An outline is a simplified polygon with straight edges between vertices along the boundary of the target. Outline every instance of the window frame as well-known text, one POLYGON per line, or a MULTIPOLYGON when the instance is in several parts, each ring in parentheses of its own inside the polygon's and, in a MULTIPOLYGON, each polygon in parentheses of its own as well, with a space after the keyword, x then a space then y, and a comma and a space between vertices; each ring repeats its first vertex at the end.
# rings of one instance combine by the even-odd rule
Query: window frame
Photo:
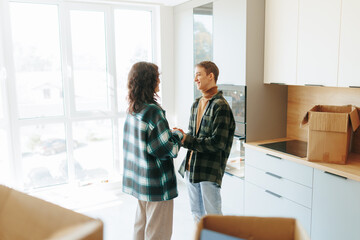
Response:
POLYGON ((5 58, 4 68, 7 72, 7 76, 4 80, 5 89, 4 102, 6 112, 4 120, 0 119, 0 128, 4 128, 8 133, 10 155, 12 159, 11 163, 12 181, 17 188, 23 189, 21 148, 20 135, 20 129, 25 126, 41 124, 62 123, 65 127, 65 135, 67 147, 68 175, 69 184, 75 184, 76 179, 75 176, 74 143, 72 127, 74 122, 90 120, 106 119, 111 121, 112 125, 113 143, 113 158, 114 172, 109 175, 120 174, 122 170, 120 155, 121 145, 122 144, 119 127, 120 118, 125 118, 126 112, 118 112, 116 65, 114 19, 114 13, 116 9, 125 9, 151 12, 152 52, 153 63, 157 63, 160 55, 159 30, 159 6, 144 4, 114 3, 95 1, 88 2, 78 1, 46 0, 6 0, 0 2, 0 19, 3 20, 1 28, 4 34, 0 34, 0 70, 1 68, 1 58, 5 58), (9 4, 12 2, 23 3, 46 4, 56 5, 58 7, 59 27, 60 49, 63 92, 64 116, 45 117, 26 119, 20 119, 18 111, 16 81, 11 28, 10 23, 10 11, 9 4), (73 69, 71 43, 70 10, 93 11, 104 11, 106 54, 108 82, 110 103, 110 111, 76 111, 75 108, 73 69), (1 52, 1 45, 5 51, 1 52))

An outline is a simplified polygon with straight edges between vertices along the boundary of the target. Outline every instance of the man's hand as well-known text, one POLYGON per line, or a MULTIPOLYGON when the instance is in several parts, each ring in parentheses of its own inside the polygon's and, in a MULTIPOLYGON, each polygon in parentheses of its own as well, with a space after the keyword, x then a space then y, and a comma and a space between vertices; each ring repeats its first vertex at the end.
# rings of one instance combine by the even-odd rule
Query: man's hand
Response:
POLYGON ((181 144, 183 144, 185 140, 186 136, 185 132, 180 128, 175 127, 171 130, 175 131, 176 130, 180 131, 183 135, 183 140, 182 138, 181 144))

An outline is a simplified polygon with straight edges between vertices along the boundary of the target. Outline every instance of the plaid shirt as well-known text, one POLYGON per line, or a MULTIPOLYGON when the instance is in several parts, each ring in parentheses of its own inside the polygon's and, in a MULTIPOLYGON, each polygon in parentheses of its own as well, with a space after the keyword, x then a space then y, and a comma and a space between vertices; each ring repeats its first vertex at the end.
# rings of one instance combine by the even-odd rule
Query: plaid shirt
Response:
POLYGON ((201 120, 198 132, 196 133, 196 123, 198 107, 200 98, 196 99, 192 106, 189 124, 189 131, 186 136, 183 146, 189 149, 185 158, 180 167, 179 172, 184 177, 185 167, 190 155, 191 149, 193 152, 190 162, 189 177, 190 182, 195 183, 206 181, 216 182, 220 187, 225 170, 227 160, 231 149, 235 128, 235 121, 230 107, 226 100, 225 100, 221 91, 220 91, 210 99, 201 120))
POLYGON ((178 131, 171 132, 168 123, 166 119, 164 110, 158 104, 146 104, 146 106, 141 112, 134 114, 128 114, 125 122, 123 139, 124 161, 123 186, 123 192, 132 195, 138 199, 144 201, 163 201, 172 199, 178 196, 176 177, 174 169, 173 160, 177 155, 181 145, 182 133, 178 131))

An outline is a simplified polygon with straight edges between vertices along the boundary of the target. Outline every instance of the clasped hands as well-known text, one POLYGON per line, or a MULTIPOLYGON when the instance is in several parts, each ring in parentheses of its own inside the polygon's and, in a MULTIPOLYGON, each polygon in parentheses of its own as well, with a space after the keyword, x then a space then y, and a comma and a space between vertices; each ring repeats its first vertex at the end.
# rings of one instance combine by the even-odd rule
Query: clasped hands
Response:
POLYGON ((175 127, 171 129, 173 130, 172 131, 178 130, 179 131, 183 134, 183 137, 181 143, 183 144, 185 140, 186 136, 185 132, 180 128, 175 127))

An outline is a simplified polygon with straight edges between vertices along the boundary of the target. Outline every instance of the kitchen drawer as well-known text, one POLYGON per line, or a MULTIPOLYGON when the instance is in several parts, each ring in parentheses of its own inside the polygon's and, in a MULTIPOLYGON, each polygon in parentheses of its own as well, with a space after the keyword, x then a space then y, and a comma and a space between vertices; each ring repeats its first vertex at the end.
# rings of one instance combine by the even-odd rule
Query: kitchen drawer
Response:
POLYGON ((232 175, 226 172, 225 173, 223 179, 221 188, 222 202, 222 211, 224 215, 243 215, 244 213, 244 179, 232 175))
POLYGON ((312 202, 312 189, 306 186, 294 182, 284 178, 281 176, 272 173, 272 172, 260 170, 249 165, 247 165, 245 169, 245 176, 247 181, 277 194, 283 197, 300 204, 308 208, 311 208, 312 202))
POLYGON ((283 177, 284 178, 309 187, 312 188, 313 176, 313 168, 287 160, 249 148, 245 148, 245 162, 246 166, 249 165, 254 167, 283 177))
POLYGON ((285 198, 273 195, 271 192, 267 192, 266 190, 246 181, 245 182, 245 215, 248 216, 276 217, 288 217, 297 219, 301 224, 310 236, 311 222, 311 210, 303 206, 293 202, 285 198))

